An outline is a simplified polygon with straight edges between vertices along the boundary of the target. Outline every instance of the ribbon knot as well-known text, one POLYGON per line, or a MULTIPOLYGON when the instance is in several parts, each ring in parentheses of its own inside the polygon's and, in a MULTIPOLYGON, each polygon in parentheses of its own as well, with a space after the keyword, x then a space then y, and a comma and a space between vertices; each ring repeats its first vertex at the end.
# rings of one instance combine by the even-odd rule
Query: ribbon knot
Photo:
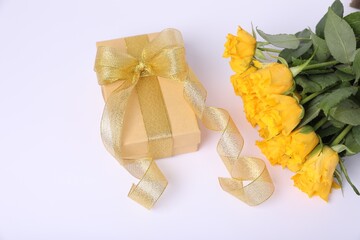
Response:
POLYGON ((135 72, 140 74, 141 75, 145 72, 146 66, 144 62, 143 61, 139 61, 138 65, 135 67, 135 72))
POLYGON ((140 60, 136 66, 135 65, 134 71, 135 75, 139 77, 137 78, 149 76, 153 75, 150 73, 152 72, 150 67, 146 64, 145 64, 143 60, 140 60))

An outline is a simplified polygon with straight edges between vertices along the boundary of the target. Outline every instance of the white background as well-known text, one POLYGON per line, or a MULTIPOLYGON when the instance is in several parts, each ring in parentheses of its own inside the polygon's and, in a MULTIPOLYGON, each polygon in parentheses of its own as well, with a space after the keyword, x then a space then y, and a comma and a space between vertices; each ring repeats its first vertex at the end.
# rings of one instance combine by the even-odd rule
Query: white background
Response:
MULTIPOLYGON (((260 206, 250 207, 220 189, 217 176, 229 176, 215 150, 219 134, 202 129, 203 141, 199 152, 157 161, 170 184, 154 209, 149 211, 126 197, 132 182, 136 182, 105 150, 100 139, 99 124, 104 104, 93 68, 97 41, 138 34, 156 32, 169 27, 177 28, 182 32, 186 43, 188 61, 208 90, 208 104, 228 109, 240 128, 246 140, 244 154, 265 158, 255 146, 258 133, 245 121, 241 99, 234 95, 229 79, 232 73, 228 65, 228 59, 222 59, 223 46, 227 32, 236 33, 237 25, 251 31, 251 23, 269 33, 293 32, 314 26, 327 10, 332 0, 315 1, 311 0, 293 1, 284 0, 212 1, 190 1, 186 0, 174 2, 163 0, 138 1, 130 0, 126 1, 104 0, 96 2, 82 0, 52 1, 0 0, 0 236, 0 240, 31 239, 253 239, 360 239, 359 218, 360 200, 346 184, 343 196, 340 190, 333 192, 328 203, 316 197, 311 199, 294 187, 291 179, 292 173, 279 167, 268 166, 276 187, 274 195, 260 206)), ((360 187, 360 156, 355 156, 346 162, 351 179, 360 187)), ((349 0, 343 1, 346 14, 356 10, 350 8, 349 0)))

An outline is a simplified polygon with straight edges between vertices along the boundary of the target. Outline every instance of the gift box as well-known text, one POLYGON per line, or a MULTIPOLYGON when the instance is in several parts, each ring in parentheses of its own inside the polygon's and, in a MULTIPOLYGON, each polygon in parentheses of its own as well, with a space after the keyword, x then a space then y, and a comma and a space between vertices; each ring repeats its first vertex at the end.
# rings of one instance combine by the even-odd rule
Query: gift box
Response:
MULTIPOLYGON (((162 98, 166 108, 167 116, 171 131, 173 146, 171 151, 167 151, 167 154, 159 154, 153 157, 157 159, 185 153, 197 151, 200 143, 200 132, 195 114, 184 98, 183 93, 183 83, 161 77, 155 77, 159 84, 161 91, 162 98)), ((128 101, 124 118, 122 138, 122 150, 123 158, 138 158, 147 156, 148 152, 148 136, 144 122, 138 95, 138 91, 133 91, 128 101)), ((121 50, 125 53, 128 51, 126 39, 135 39, 139 37, 146 36, 149 42, 156 37, 158 33, 144 35, 126 38, 120 38, 106 41, 102 41, 97 43, 98 48, 102 46, 111 47, 121 50)), ((117 81, 111 84, 101 85, 103 97, 106 102, 109 97, 123 82, 117 81)), ((152 113, 156 115, 158 113, 152 113)))
POLYGON ((200 133, 197 122, 197 118, 209 129, 222 132, 217 148, 217 152, 230 173, 231 178, 219 178, 220 185, 224 190, 250 205, 256 205, 267 199, 273 191, 273 186, 265 165, 261 160, 247 157, 240 156, 243 145, 243 139, 227 111, 219 108, 206 106, 206 90, 188 66, 185 57, 184 45, 180 32, 174 29, 166 29, 159 33, 116 39, 97 43, 98 49, 95 64, 95 69, 105 102, 106 102, 101 123, 101 134, 104 144, 109 152, 134 176, 140 180, 138 184, 131 187, 129 197, 150 210, 167 186, 167 180, 158 167, 154 160, 182 153, 196 151, 200 142, 200 133), (251 182, 245 186, 244 181, 251 182))

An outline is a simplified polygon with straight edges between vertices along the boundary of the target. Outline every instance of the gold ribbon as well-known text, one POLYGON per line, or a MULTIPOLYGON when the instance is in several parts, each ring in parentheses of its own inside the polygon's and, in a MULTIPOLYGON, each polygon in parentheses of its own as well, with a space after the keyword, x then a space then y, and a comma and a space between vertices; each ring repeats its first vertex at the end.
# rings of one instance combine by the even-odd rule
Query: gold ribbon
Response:
MULTIPOLYGON (((218 143, 217 150, 232 178, 219 178, 220 186, 226 191, 249 205, 258 205, 270 197, 274 190, 274 185, 263 161, 259 159, 250 157, 240 157, 244 141, 229 114, 223 109, 205 106, 206 90, 188 67, 185 58, 185 51, 181 33, 174 29, 167 29, 159 33, 156 38, 139 48, 139 42, 144 43, 143 36, 134 37, 127 42, 128 47, 133 41, 136 46, 138 53, 133 55, 129 53, 125 53, 116 48, 106 47, 99 47, 96 58, 95 67, 100 85, 112 83, 118 81, 122 81, 121 85, 111 94, 106 103, 101 123, 101 133, 104 144, 109 152, 134 176, 141 180, 130 189, 129 197, 147 208, 151 208, 166 188, 167 181, 153 160, 156 155, 149 144, 149 155, 139 159, 126 159, 122 156, 121 145, 121 139, 124 116, 130 94, 149 77, 162 77, 177 81, 184 82, 184 97, 190 105, 197 116, 207 128, 216 131, 221 131, 222 135, 218 143)), ((154 149, 168 149, 167 143, 161 144, 154 149)), ((141 111, 151 111, 151 109, 141 111)))
MULTIPOLYGON (((136 89, 138 96, 139 103, 148 140, 148 156, 155 159, 172 156, 173 146, 173 141, 170 123, 158 79, 155 75, 143 76, 140 81, 136 84, 136 89)), ((127 48, 126 52, 140 60, 139 63, 140 71, 144 71, 146 66, 144 62, 141 58, 143 48, 149 41, 147 34, 139 36, 125 38, 127 48)))

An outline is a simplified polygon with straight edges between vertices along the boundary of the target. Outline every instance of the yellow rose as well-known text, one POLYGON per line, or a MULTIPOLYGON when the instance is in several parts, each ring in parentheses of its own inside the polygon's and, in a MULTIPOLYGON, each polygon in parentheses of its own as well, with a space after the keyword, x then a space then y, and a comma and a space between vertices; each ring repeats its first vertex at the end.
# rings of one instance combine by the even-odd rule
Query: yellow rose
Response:
POLYGON ((233 35, 228 33, 227 40, 224 46, 225 46, 224 57, 228 58, 229 57, 231 58, 230 63, 231 68, 237 73, 241 73, 245 71, 249 66, 255 53, 256 45, 256 41, 254 37, 240 27, 238 27, 237 37, 233 35))
POLYGON ((250 75, 258 70, 257 68, 253 66, 249 66, 247 70, 240 74, 239 73, 232 76, 231 77, 231 82, 234 88, 234 90, 236 94, 241 96, 243 101, 244 109, 247 118, 250 123, 254 126, 257 124, 254 120, 254 116, 263 108, 260 107, 261 103, 261 102, 258 96, 253 92, 254 85, 249 77, 250 75))
POLYGON ((259 113, 255 120, 259 126, 259 133, 261 137, 265 139, 269 139, 281 133, 284 135, 289 135, 293 129, 297 126, 303 116, 303 109, 299 103, 293 98, 289 96, 272 94, 274 95, 269 96, 270 107, 264 110, 259 113))
POLYGON ((275 102, 273 98, 266 96, 259 98, 259 96, 254 94, 246 95, 242 97, 244 105, 244 111, 247 119, 252 125, 254 128, 258 123, 259 119, 263 112, 271 107, 276 105, 276 100, 275 102))
POLYGON ((231 77, 231 81, 234 87, 235 93, 243 98, 244 106, 244 111, 249 122, 254 126, 257 124, 258 115, 264 110, 273 105, 277 102, 268 97, 272 94, 280 94, 284 93, 292 88, 294 83, 291 72, 285 65, 277 63, 269 64, 259 70, 256 66, 262 67, 261 63, 254 61, 255 66, 250 66, 247 70, 240 74, 236 74, 231 77))
POLYGON ((311 128, 307 127, 303 127, 291 133, 287 136, 280 134, 268 140, 259 141, 256 143, 263 153, 269 160, 272 165, 279 164, 290 169, 290 170, 294 172, 299 171, 303 164, 307 155, 314 149, 319 142, 319 139, 315 132, 311 128))
POLYGON ((288 67, 282 64, 278 63, 273 63, 267 65, 263 68, 254 73, 250 77, 254 86, 254 91, 259 95, 278 94, 282 94, 290 90, 294 85, 292 74, 288 67))
POLYGON ((237 36, 231 35, 233 34, 228 34, 227 38, 227 42, 224 44, 225 48, 224 57, 228 58, 229 57, 242 58, 249 57, 253 57, 255 52, 256 43, 256 39, 250 34, 244 30, 239 26, 237 32, 237 36))
POLYGON ((243 96, 247 94, 253 88, 253 84, 249 81, 249 75, 257 71, 257 68, 253 66, 249 66, 244 72, 235 74, 231 76, 231 82, 233 86, 234 90, 237 95, 243 96))
POLYGON ((322 150, 315 151, 309 155, 301 170, 295 175, 291 178, 294 180, 294 185, 304 192, 308 194, 309 197, 316 195, 320 196, 323 200, 328 201, 328 197, 330 193, 333 182, 333 175, 336 167, 339 161, 339 155, 328 146, 324 146, 322 150))
POLYGON ((249 67, 246 71, 241 74, 234 75, 234 79, 232 79, 232 83, 235 88, 239 89, 242 94, 239 95, 249 94, 253 94, 258 95, 259 98, 271 94, 282 94, 290 90, 294 85, 293 77, 289 69, 285 65, 277 63, 267 64, 264 68, 259 69, 253 66, 249 67))

